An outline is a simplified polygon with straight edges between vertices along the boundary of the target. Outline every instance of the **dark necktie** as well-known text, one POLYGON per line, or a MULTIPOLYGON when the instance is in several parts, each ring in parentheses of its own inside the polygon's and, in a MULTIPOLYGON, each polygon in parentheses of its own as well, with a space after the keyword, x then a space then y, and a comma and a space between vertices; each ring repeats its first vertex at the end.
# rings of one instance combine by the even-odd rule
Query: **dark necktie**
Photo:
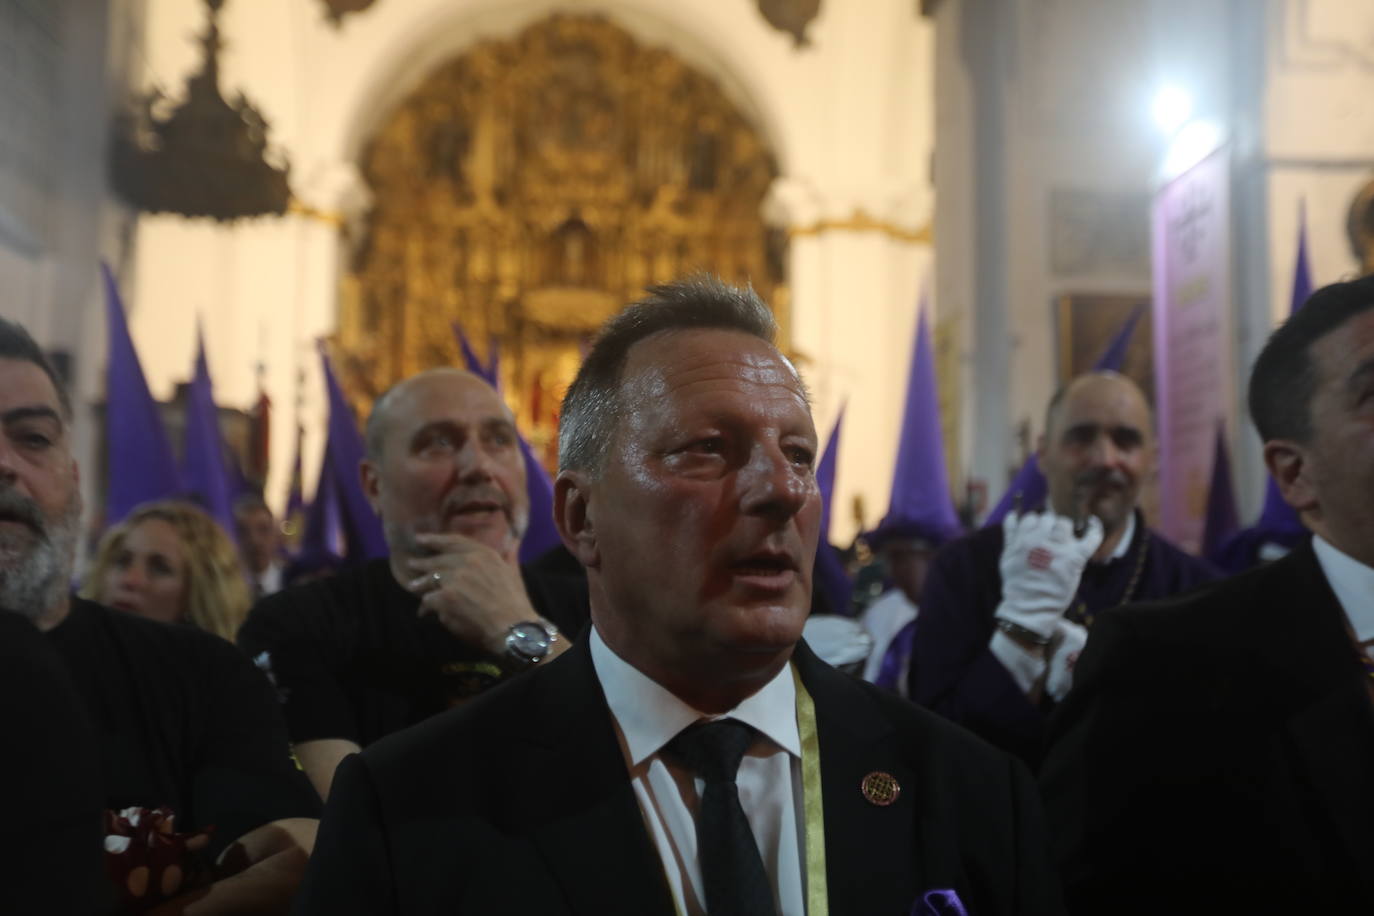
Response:
POLYGON ((708 916, 754 916, 775 913, 772 885, 738 795, 736 776, 741 761, 756 732, 751 727, 735 720, 723 719, 694 725, 680 732, 666 748, 705 781, 697 822, 697 844, 708 916))

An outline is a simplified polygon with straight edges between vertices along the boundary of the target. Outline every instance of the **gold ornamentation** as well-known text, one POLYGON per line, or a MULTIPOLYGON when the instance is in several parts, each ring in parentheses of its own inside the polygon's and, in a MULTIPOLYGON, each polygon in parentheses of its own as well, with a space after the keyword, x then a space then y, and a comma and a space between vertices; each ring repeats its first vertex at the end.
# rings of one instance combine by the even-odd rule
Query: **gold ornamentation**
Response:
POLYGON ((345 227, 347 222, 342 214, 334 212, 321 210, 292 196, 287 205, 287 213, 296 215, 341 229, 345 227))
POLYGON ((895 777, 888 773, 880 771, 876 771, 864 776, 861 785, 861 790, 866 800, 875 806, 886 807, 895 803, 900 795, 901 787, 895 777))
POLYGON ((462 365, 450 324, 456 320, 485 359, 489 340, 499 345, 503 391, 535 448, 556 442, 557 408, 589 338, 602 321, 651 285, 704 269, 735 283, 750 282, 778 314, 784 344, 788 339, 783 270, 786 238, 765 228, 759 211, 778 170, 763 138, 712 82, 663 49, 642 47, 627 33, 600 16, 553 15, 507 40, 484 41, 435 72, 379 126, 360 162, 375 203, 343 285, 336 350, 351 397, 364 416, 373 398, 397 379, 435 365, 462 365))
MULTIPOLYGON (((933 338, 941 431, 949 484, 955 494, 960 493, 965 483, 964 465, 960 458, 963 379, 962 375, 963 361, 960 344, 961 326, 957 317, 948 315, 933 322, 933 338)), ((964 498, 958 497, 955 505, 962 505, 964 498)))
POLYGON ((817 236, 825 233, 837 231, 862 232, 879 232, 896 241, 912 244, 929 245, 933 243, 933 231, 929 224, 913 230, 888 221, 874 218, 861 208, 856 208, 851 216, 845 219, 825 219, 803 226, 790 227, 787 234, 791 238, 817 236))

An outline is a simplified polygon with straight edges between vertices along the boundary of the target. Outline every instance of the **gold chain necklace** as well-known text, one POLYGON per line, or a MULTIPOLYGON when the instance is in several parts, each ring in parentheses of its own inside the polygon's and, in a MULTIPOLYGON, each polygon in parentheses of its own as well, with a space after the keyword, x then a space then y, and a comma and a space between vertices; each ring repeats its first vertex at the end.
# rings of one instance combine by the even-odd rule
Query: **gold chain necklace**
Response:
MULTIPOLYGON (((1122 607, 1133 599, 1141 581, 1151 535, 1149 531, 1145 530, 1138 546, 1136 561, 1129 581, 1121 599, 1114 607, 1122 607)), ((1080 601, 1074 609, 1085 628, 1091 629, 1095 616, 1095 612, 1089 611, 1085 601, 1080 601)))

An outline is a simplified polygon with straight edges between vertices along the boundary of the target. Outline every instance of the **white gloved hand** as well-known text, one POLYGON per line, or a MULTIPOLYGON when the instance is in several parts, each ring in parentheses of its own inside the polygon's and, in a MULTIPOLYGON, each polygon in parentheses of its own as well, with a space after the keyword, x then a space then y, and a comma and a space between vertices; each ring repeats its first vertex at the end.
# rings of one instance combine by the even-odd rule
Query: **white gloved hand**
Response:
POLYGON ((1049 512, 1037 514, 1009 515, 1004 519, 1004 545, 999 564, 1002 582, 1002 599, 994 615, 1049 640, 1056 633, 1056 625, 1073 600, 1085 565, 1101 544, 1104 534, 1100 520, 1090 515, 1084 535, 1075 537, 1072 519, 1049 512))
POLYGON ((1061 617, 1055 624, 1055 635, 1051 646, 1052 654, 1049 659, 1045 690, 1056 702, 1062 701, 1073 685, 1073 669, 1087 641, 1088 631, 1084 627, 1061 617))

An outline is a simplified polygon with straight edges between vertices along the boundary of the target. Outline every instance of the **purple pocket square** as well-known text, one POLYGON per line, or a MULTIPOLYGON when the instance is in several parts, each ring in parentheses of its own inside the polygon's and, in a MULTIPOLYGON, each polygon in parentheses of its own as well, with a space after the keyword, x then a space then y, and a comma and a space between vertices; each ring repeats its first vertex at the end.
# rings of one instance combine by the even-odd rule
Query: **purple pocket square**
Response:
POLYGON ((956 891, 952 889, 933 889, 925 892, 916 900, 910 912, 910 916, 969 916, 956 891))

